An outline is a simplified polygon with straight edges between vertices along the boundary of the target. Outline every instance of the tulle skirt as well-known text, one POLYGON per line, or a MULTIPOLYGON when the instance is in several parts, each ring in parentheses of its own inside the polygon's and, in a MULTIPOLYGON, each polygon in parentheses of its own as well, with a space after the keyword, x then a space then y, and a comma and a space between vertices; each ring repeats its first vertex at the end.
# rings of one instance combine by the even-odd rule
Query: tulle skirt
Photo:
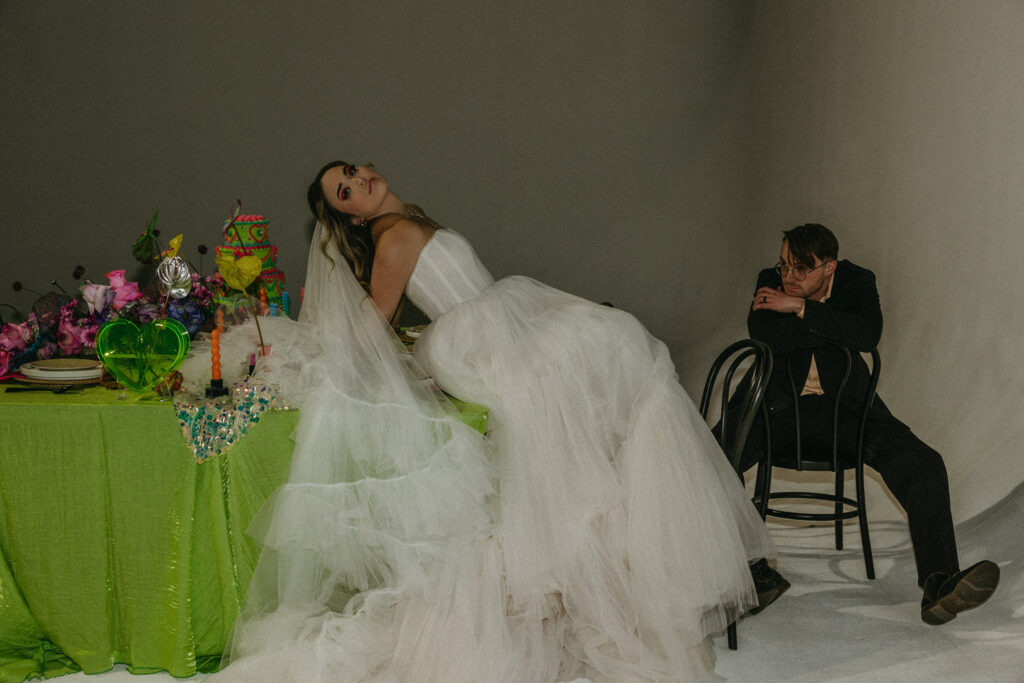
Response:
POLYGON ((407 398, 377 400, 328 363, 307 377, 319 377, 305 397, 292 474, 253 528, 265 546, 226 668, 213 681, 306 681, 552 683, 584 678, 595 683, 699 680, 714 677, 708 634, 719 632, 756 601, 747 560, 775 555, 764 526, 691 401, 679 385, 667 349, 628 314, 574 297, 524 277, 507 278, 437 319, 417 341, 407 398), (488 406, 491 414, 486 438, 464 426, 425 376, 416 381, 418 363, 451 395, 488 406))
POLYGON ((417 342, 416 357, 450 394, 490 407, 488 438, 492 443, 499 484, 497 536, 502 549, 508 614, 522 617, 524 629, 553 619, 566 656, 592 681, 686 680, 707 665, 706 653, 699 652, 707 635, 720 632, 755 600, 747 560, 774 555, 774 549, 760 519, 688 395, 678 383, 668 349, 628 313, 595 304, 524 277, 510 277, 436 320, 417 342))

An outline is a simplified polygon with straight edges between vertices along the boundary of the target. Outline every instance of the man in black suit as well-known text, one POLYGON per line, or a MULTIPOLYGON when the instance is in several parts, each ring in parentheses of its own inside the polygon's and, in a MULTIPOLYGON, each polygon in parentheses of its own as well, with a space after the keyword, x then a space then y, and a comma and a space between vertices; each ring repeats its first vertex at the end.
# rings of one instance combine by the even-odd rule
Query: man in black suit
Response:
MULTIPOLYGON (((845 260, 838 261, 838 242, 832 232, 822 225, 808 224, 785 231, 778 265, 760 272, 748 320, 749 337, 767 343, 775 360, 765 399, 770 412, 772 456, 794 451, 795 435, 793 399, 786 368, 788 354, 792 354, 793 375, 802 390, 798 399, 803 442, 831 441, 833 407, 829 404, 846 368, 845 356, 822 340, 837 340, 852 351, 854 366, 843 396, 865 396, 869 378, 868 367, 858 352, 868 352, 878 344, 882 329, 882 315, 873 272, 845 260)), ((948 622, 960 612, 980 605, 994 592, 999 580, 999 566, 987 560, 960 571, 950 508, 947 474, 941 456, 892 415, 878 396, 870 409, 865 436, 864 462, 879 472, 885 483, 906 511, 920 584, 923 590, 922 619, 933 626, 948 622)), ((764 429, 758 416, 741 459, 741 472, 760 462, 765 450, 764 429)), ((840 437, 843 442, 854 443, 862 404, 841 412, 840 437)))

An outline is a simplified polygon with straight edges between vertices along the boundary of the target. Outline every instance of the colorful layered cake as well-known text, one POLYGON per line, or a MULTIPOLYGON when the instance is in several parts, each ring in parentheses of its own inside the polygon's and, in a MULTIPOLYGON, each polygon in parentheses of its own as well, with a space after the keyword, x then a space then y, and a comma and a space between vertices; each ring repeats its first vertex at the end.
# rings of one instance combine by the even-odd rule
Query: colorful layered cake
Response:
POLYGON ((236 259, 249 255, 257 256, 261 261, 263 266, 259 278, 265 288, 268 302, 280 304, 286 275, 276 267, 277 247, 268 242, 268 222, 265 217, 258 215, 238 215, 233 221, 229 220, 225 222, 223 233, 225 244, 216 248, 216 257, 231 255, 236 259))

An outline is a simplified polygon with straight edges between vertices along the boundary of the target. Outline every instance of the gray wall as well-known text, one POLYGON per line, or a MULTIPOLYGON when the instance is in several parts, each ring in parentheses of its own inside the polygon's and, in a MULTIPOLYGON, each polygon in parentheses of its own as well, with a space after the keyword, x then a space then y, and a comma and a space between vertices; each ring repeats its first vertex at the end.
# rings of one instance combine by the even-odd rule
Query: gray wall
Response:
POLYGON ((291 290, 302 282, 311 224, 304 190, 321 164, 336 158, 375 162, 404 200, 422 204, 437 220, 468 235, 496 275, 527 274, 580 295, 631 310, 678 353, 708 335, 720 322, 714 306, 720 284, 708 279, 706 266, 736 257, 731 248, 743 223, 743 43, 751 10, 747 3, 704 0, 644 2, 337 2, 239 2, 131 3, 3 2, 0 6, 0 125, 6 136, 6 162, 0 170, 0 227, 9 246, 0 255, 5 302, 13 278, 42 289, 53 278, 66 280, 77 262, 99 281, 108 269, 130 265, 129 245, 156 209, 164 236, 184 232, 188 256, 200 241, 212 247, 236 197, 245 211, 267 215, 291 290))
POLYGON ((882 0, 753 2, 714 0, 531 2, 310 2, 68 3, 0 1, 0 124, 7 152, 0 173, 0 301, 28 304, 6 287, 14 278, 40 289, 82 263, 93 278, 131 263, 128 245, 157 208, 165 236, 185 232, 187 254, 201 241, 213 247, 234 200, 269 217, 291 290, 301 284, 310 225, 302 194, 320 164, 336 157, 376 163, 403 197, 470 237, 497 277, 517 272, 632 311, 674 350, 685 386, 693 393, 714 351, 744 332, 745 309, 756 270, 775 261, 781 229, 816 220, 836 229, 844 256, 877 270, 885 314, 883 394, 893 409, 947 457, 958 518, 979 512, 1024 479, 1019 398, 1024 388, 1020 311, 1024 159, 1024 4, 1019 0, 882 0))
POLYGON ((1024 251, 1024 4, 1018 0, 952 0, 824 2, 792 0, 758 3, 749 43, 757 66, 751 82, 752 136, 757 142, 749 159, 751 200, 745 222, 768 255, 778 249, 778 230, 805 221, 821 221, 838 232, 841 256, 875 269, 886 320, 881 349, 884 358, 881 392, 892 411, 944 455, 949 473, 955 517, 961 520, 987 508, 1024 480, 1022 397, 1024 393, 1024 322, 1022 258, 1024 251))

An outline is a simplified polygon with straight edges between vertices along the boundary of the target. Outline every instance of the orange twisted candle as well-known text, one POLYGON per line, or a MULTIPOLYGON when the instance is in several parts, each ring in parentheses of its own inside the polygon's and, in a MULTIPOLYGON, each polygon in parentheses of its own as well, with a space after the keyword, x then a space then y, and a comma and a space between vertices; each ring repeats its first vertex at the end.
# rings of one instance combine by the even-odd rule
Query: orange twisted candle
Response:
POLYGON ((221 380, 220 343, 220 338, 221 330, 219 328, 212 330, 211 337, 211 380, 221 380))
POLYGON ((216 310, 216 329, 222 332, 225 330, 224 317, 224 311, 221 307, 216 310))
POLYGON ((260 310, 260 314, 265 316, 269 313, 269 308, 267 292, 265 287, 261 287, 259 293, 260 300, 261 304, 260 310))

